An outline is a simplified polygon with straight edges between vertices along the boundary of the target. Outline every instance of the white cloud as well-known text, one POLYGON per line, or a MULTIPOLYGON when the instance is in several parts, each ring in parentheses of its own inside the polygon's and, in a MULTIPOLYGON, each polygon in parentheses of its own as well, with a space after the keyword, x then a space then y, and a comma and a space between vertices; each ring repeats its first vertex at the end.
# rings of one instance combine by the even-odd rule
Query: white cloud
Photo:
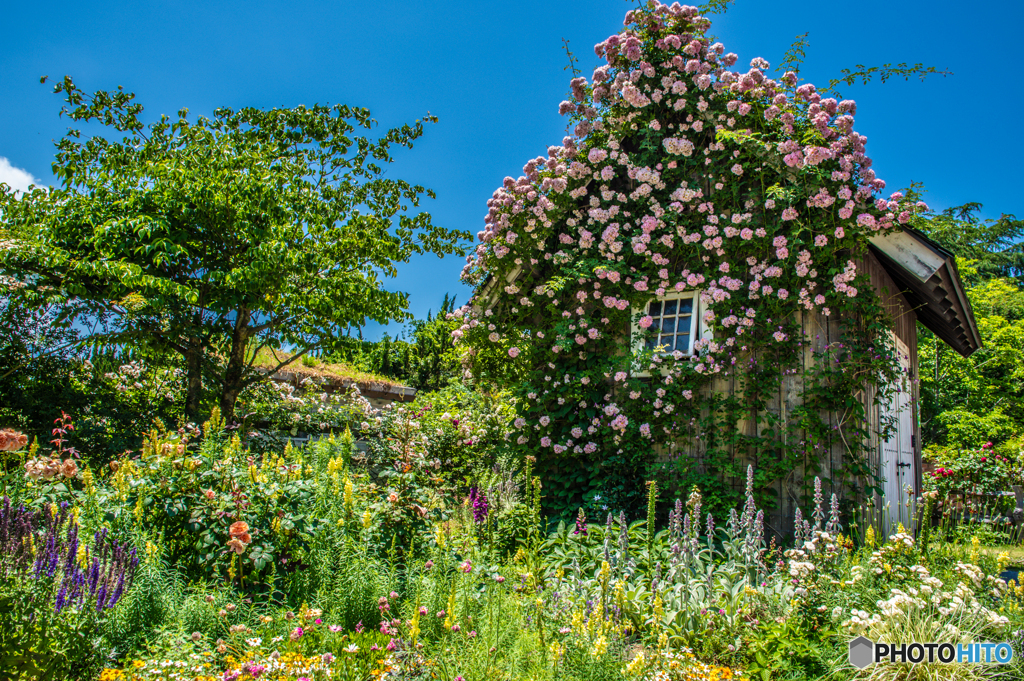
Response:
POLYGON ((23 192, 27 191, 29 184, 43 185, 41 181, 35 178, 28 172, 12 165, 8 159, 4 157, 0 157, 0 183, 6 183, 15 190, 23 192))

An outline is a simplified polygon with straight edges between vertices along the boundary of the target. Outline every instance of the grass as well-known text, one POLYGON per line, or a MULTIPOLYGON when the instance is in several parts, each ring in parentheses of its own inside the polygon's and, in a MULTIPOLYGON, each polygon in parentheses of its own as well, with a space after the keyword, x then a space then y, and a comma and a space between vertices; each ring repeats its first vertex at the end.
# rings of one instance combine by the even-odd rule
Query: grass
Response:
MULTIPOLYGON (((304 376, 323 377, 339 381, 350 381, 361 385, 374 384, 392 386, 402 385, 393 379, 362 371, 342 363, 326 363, 314 357, 306 355, 300 358, 281 370, 295 373, 304 376)), ((290 355, 281 351, 268 348, 264 348, 259 351, 252 366, 269 370, 275 367, 290 355)))
POLYGON ((1010 567, 1019 568, 1024 568, 1024 546, 1018 545, 1000 545, 996 546, 983 546, 980 553, 995 557, 1004 552, 1009 553, 1010 563, 1010 567))

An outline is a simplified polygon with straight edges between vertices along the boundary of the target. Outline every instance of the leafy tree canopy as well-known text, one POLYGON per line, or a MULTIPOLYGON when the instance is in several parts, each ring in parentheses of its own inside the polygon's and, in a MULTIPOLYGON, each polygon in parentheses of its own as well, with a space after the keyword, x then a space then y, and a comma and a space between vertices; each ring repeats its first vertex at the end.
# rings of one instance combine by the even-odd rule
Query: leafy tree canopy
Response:
POLYGON ((356 134, 376 126, 368 110, 340 105, 270 109, 216 109, 211 117, 189 118, 187 108, 148 124, 142 121, 143 107, 124 89, 86 94, 67 77, 53 88, 65 100, 61 112, 74 124, 111 133, 88 135, 73 127, 58 143, 53 169, 60 186, 18 195, 0 184, 0 242, 6 252, 0 270, 22 299, 39 304, 57 301, 63 306, 62 323, 100 316, 108 323, 90 341, 116 345, 139 344, 182 354, 188 370, 188 413, 197 416, 203 376, 218 386, 221 411, 230 419, 238 392, 261 377, 251 368, 256 351, 263 346, 295 348, 281 363, 287 365, 305 352, 325 347, 346 326, 408 318, 406 294, 386 288, 382 280, 396 274, 395 264, 421 253, 460 254, 460 241, 469 235, 435 226, 426 212, 412 212, 430 190, 387 175, 394 148, 412 148, 432 115, 374 138, 356 134))

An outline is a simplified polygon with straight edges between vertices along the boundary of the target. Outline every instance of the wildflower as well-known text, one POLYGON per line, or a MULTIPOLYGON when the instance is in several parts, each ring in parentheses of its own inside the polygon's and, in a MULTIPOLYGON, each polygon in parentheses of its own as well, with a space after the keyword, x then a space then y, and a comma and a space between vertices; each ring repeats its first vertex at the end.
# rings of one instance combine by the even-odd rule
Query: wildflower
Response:
POLYGON ((303 635, 303 630, 301 626, 299 626, 292 631, 289 636, 290 640, 294 641, 298 641, 303 635))
POLYGON ((487 518, 489 507, 488 500, 484 492, 475 487, 471 488, 469 498, 472 505, 474 522, 478 524, 484 523, 487 518))
POLYGON ((202 638, 202 634, 197 631, 192 633, 190 638, 193 642, 197 642, 202 638))
MULTIPOLYGON (((337 633, 343 630, 343 627, 340 625, 329 625, 329 630, 334 633, 337 633)), ((358 631, 358 627, 361 625, 361 621, 360 623, 357 627, 357 631, 358 631)))
MULTIPOLYGON (((329 664, 333 662, 335 658, 330 652, 326 652, 320 657, 324 664, 329 664)), ((345 652, 358 652, 358 645, 352 644, 345 652), (356 650, 352 650, 353 647, 356 650)))

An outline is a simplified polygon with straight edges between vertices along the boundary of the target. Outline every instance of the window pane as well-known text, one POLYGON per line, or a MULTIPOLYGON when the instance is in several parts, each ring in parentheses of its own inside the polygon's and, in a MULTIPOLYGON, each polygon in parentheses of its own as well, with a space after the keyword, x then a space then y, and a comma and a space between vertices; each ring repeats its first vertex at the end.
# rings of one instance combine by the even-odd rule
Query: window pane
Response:
POLYGON ((672 351, 673 343, 673 335, 663 335, 661 337, 659 345, 664 346, 663 351, 668 352, 672 351))
POLYGON ((649 311, 650 316, 659 316, 661 313, 662 304, 661 301, 654 301, 650 303, 649 311))
POLYGON ((675 349, 685 353, 689 351, 689 334, 680 334, 676 336, 676 340, 675 349))
POLYGON ((679 299, 679 315, 692 313, 693 304, 693 298, 679 299))
POLYGON ((664 315, 675 315, 677 306, 677 300, 671 300, 665 301, 664 308, 664 315))
POLYGON ((656 339, 652 338, 646 341, 646 347, 648 350, 652 350, 657 346, 657 342, 656 339))
POLYGON ((679 317, 678 331, 682 332, 689 332, 691 323, 692 315, 689 314, 679 317))
POLYGON ((662 321, 662 328, 661 326, 662 333, 671 334, 675 332, 676 317, 665 317, 662 321))

